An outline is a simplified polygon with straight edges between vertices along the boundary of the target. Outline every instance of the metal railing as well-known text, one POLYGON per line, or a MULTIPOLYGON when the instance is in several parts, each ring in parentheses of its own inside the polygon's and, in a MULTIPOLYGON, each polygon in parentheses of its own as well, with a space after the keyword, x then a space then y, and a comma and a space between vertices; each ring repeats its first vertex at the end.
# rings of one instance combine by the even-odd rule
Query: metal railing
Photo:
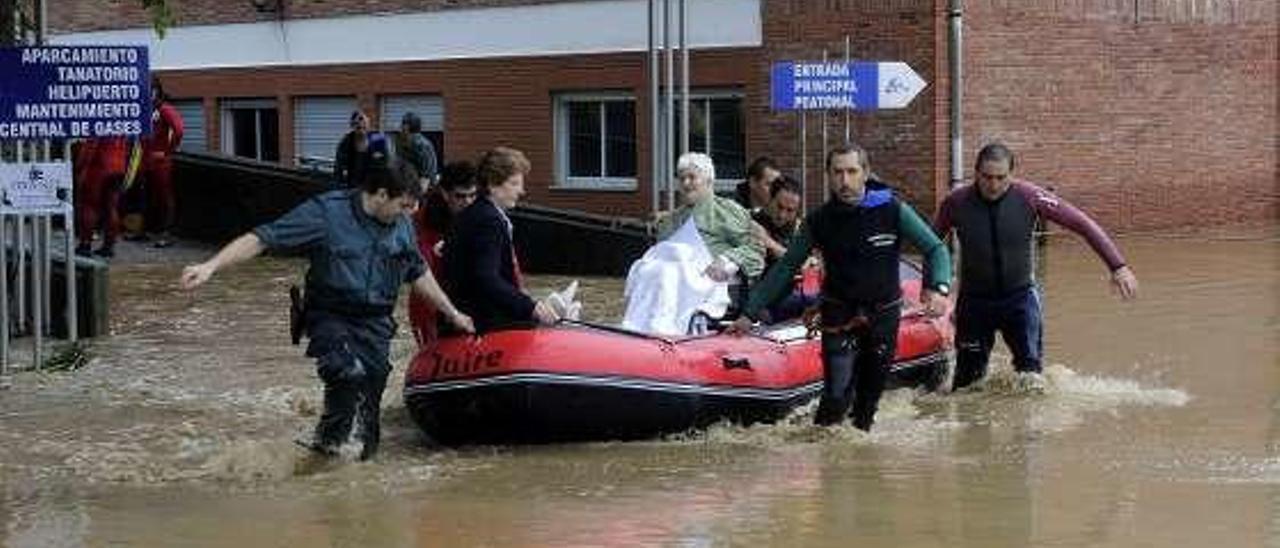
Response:
MULTIPOLYGON (((54 219, 61 216, 63 228, 63 256, 66 268, 66 335, 71 343, 78 339, 73 193, 69 166, 53 166, 53 143, 46 141, 21 141, 5 144, 0 160, 6 167, 6 173, 12 174, 13 165, 32 172, 32 177, 51 167, 62 167, 67 177, 56 177, 58 204, 27 208, 13 202, 9 186, 14 178, 6 177, 0 198, 0 377, 8 374, 12 335, 31 335, 33 339, 33 367, 39 369, 44 364, 45 336, 51 332, 53 316, 51 303, 54 219), (10 289, 10 275, 15 281, 10 289)), ((69 158, 69 143, 63 143, 61 158, 69 158)))

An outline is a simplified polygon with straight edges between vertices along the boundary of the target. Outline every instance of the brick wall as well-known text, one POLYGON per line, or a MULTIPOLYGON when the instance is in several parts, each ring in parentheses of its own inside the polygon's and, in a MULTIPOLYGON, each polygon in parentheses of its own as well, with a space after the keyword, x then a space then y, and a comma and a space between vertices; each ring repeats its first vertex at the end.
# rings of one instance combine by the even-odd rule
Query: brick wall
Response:
POLYGON ((965 149, 967 170, 979 145, 1001 139, 1020 154, 1018 172, 1025 177, 1052 185, 1065 197, 1092 212, 1105 227, 1125 231, 1269 221, 1277 218, 1277 51, 1276 3, 1272 0, 1131 1, 968 0, 965 21, 965 149))
MULTIPOLYGON (((284 18, 288 19, 431 11, 461 8, 511 6, 552 3, 564 0, 278 0, 281 9, 263 12, 255 8, 252 0, 168 0, 177 26, 203 25, 268 21, 284 18)), ((147 27, 150 21, 139 0, 56 0, 49 3, 50 29, 56 33, 147 27)), ((273 5, 277 0, 263 0, 273 5)))
MULTIPOLYGON (((936 117, 945 115, 945 110, 939 110, 938 95, 946 90, 936 83, 938 62, 935 38, 941 21, 935 14, 934 0, 822 1, 790 0, 765 0, 764 5, 764 57, 752 67, 753 82, 748 89, 748 157, 766 153, 778 159, 784 171, 800 177, 802 160, 807 158, 808 199, 811 206, 823 201, 823 113, 811 110, 804 121, 808 155, 801 156, 800 113, 770 110, 769 69, 773 62, 789 60, 821 60, 825 48, 829 59, 843 59, 847 35, 853 60, 906 61, 929 84, 906 109, 850 113, 850 138, 867 148, 874 170, 890 183, 900 188, 924 213, 932 213, 937 183, 939 155, 947 150, 939 147, 936 117)), ((844 141, 845 115, 834 111, 826 115, 828 148, 844 141)))
MULTIPOLYGON (((1273 221, 1277 216, 1277 6, 1267 0, 965 0, 964 163, 968 175, 976 148, 994 139, 1005 141, 1020 155, 1019 174, 1051 185, 1115 231, 1273 221)), ((210 143, 218 143, 215 97, 275 95, 285 104, 295 95, 359 94, 364 108, 376 114, 377 93, 439 93, 445 98, 447 152, 451 158, 466 157, 502 142, 527 150, 534 163, 530 198, 542 204, 629 215, 643 214, 649 204, 647 62, 643 53, 292 69, 244 69, 172 74, 167 83, 176 96, 206 97, 210 143), (640 192, 609 193, 548 189, 553 167, 552 96, 555 91, 628 89, 636 95, 640 192)), ((785 170, 798 175, 801 162, 797 113, 772 112, 769 106, 769 68, 774 61, 820 59, 825 47, 832 58, 842 57, 847 34, 854 59, 906 61, 930 84, 906 110, 853 113, 852 136, 869 149, 875 169, 928 214, 948 186, 948 98, 946 0, 762 0, 764 47, 695 52, 693 70, 696 86, 742 88, 746 97, 747 155, 775 155, 785 170)), ((352 0, 287 0, 287 16, 302 17, 485 5, 528 4, 538 0, 438 0, 363 2, 352 0)), ((139 26, 144 20, 133 0, 69 0, 51 11, 56 29, 139 26)), ((248 1, 174 0, 181 24, 261 19, 248 1)), ((810 112, 807 119, 809 200, 822 200, 822 115, 810 112)), ((281 150, 286 157, 293 151, 290 110, 282 103, 281 150)), ((829 145, 843 140, 843 114, 828 115, 829 145)))
MULTIPOLYGON (((534 167, 527 184, 530 200, 543 205, 572 208, 617 215, 640 216, 646 214, 650 203, 648 162, 649 152, 647 58, 642 52, 585 56, 474 60, 296 68, 229 69, 210 71, 171 71, 163 74, 166 90, 175 98, 206 97, 207 138, 212 148, 219 144, 218 106, 208 98, 260 97, 275 96, 280 104, 280 147, 282 159, 293 156, 292 97, 312 95, 355 95, 363 109, 377 120, 378 95, 406 93, 441 94, 445 110, 445 154, 448 159, 472 159, 485 149, 502 144, 524 150, 534 167), (554 171, 553 98, 557 92, 623 90, 636 96, 638 177, 640 190, 627 192, 604 192, 550 188, 554 171)), ((692 79, 699 87, 744 88, 759 53, 754 48, 696 51, 691 62, 692 79)))

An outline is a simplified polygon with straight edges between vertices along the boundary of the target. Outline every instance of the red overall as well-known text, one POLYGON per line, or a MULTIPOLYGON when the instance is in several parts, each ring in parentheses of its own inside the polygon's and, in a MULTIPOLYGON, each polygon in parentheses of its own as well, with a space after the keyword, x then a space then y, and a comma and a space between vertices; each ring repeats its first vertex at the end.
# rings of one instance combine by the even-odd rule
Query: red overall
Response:
POLYGON ((170 230, 175 220, 176 206, 175 195, 171 176, 172 166, 171 154, 180 146, 184 130, 183 122, 180 113, 170 104, 165 102, 157 106, 153 113, 151 136, 143 139, 143 174, 149 203, 155 213, 156 231, 164 233, 170 230))
POLYGON ((77 215, 76 230, 80 246, 84 248, 90 245, 94 230, 102 229, 103 234, 103 247, 110 248, 116 241, 120 227, 118 208, 119 195, 126 169, 127 142, 124 137, 106 137, 87 140, 81 143, 75 159, 77 178, 75 205, 77 215))

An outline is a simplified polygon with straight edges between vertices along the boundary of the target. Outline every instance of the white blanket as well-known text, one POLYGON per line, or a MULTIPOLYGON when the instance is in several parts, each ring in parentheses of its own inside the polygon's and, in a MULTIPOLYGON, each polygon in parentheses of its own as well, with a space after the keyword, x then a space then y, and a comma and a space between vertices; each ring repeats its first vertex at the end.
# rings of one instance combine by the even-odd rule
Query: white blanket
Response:
POLYGON ((624 294, 627 304, 622 327, 636 331, 664 335, 686 335, 692 316, 700 310, 715 318, 723 316, 730 301, 727 284, 713 281, 703 273, 714 260, 691 218, 668 238, 652 247, 631 266, 625 285, 624 294))

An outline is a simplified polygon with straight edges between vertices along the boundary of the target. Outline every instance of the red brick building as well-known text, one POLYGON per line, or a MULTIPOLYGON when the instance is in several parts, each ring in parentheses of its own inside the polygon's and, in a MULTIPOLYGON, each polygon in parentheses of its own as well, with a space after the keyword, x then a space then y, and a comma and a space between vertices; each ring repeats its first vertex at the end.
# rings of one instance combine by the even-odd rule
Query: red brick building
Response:
MULTIPOLYGON (((177 25, 159 42, 133 0, 67 0, 50 6, 54 43, 151 43, 152 63, 194 128, 187 146, 290 163, 301 156, 330 156, 352 108, 363 108, 381 128, 393 129, 404 110, 418 111, 447 159, 468 158, 495 144, 522 148, 534 163, 529 197, 534 203, 638 217, 648 211, 651 201, 645 0, 173 0, 177 25)), ((998 138, 1016 150, 1021 175, 1048 184, 1117 231, 1275 221, 1280 200, 1277 177, 1277 6, 1273 0, 969 0, 964 3, 964 165, 968 168, 979 145, 998 138)), ((770 110, 769 67, 776 61, 843 57, 847 36, 853 59, 906 61, 930 84, 905 110, 851 113, 851 134, 870 151, 876 171, 900 188, 928 212, 948 186, 947 0, 690 0, 694 148, 710 149, 724 184, 740 177, 751 157, 768 153, 795 175, 806 162, 811 204, 821 199, 822 114, 810 113, 806 119, 808 157, 801 158, 798 114, 770 110)), ((830 144, 843 140, 844 114, 826 116, 830 144)))

